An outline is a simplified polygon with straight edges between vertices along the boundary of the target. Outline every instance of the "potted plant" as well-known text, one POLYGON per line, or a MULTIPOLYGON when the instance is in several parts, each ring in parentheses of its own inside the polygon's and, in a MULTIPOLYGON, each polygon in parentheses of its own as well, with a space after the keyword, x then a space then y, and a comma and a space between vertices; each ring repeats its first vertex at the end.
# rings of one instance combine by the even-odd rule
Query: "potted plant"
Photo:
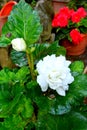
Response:
POLYGON ((59 39, 61 45, 62 43, 66 48, 68 56, 69 55, 78 55, 82 54, 85 50, 87 45, 87 33, 86 35, 87 31, 87 24, 86 26, 87 18, 87 13, 83 7, 78 8, 77 10, 72 9, 68 9, 70 8, 66 6, 62 8, 61 8, 58 13, 54 16, 52 23, 53 28, 57 29, 56 30, 56 37, 58 41, 59 39))
POLYGON ((0 46, 5 47, 9 45, 12 46, 11 57, 13 61, 16 65, 16 68, 12 69, 6 68, 6 67, 0 70, 0 129, 3 130, 13 130, 11 129, 20 130, 54 130, 52 129, 59 130, 78 130, 87 129, 87 107, 83 100, 85 95, 87 97, 87 75, 83 73, 84 67, 83 62, 79 61, 73 62, 66 60, 65 53, 65 49, 58 45, 56 41, 50 44, 46 43, 39 44, 38 41, 43 29, 40 22, 40 18, 37 11, 32 9, 30 5, 24 2, 26 1, 21 0, 15 7, 12 11, 9 17, 7 23, 3 27, 2 31, 2 35, 0 38, 0 46))

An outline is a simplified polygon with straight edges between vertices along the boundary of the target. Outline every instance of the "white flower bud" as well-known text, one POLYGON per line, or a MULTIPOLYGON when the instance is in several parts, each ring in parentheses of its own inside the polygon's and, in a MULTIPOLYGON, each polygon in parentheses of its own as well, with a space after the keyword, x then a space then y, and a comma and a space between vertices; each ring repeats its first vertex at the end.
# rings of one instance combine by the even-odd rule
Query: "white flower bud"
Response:
POLYGON ((18 38, 14 39, 11 41, 12 47, 14 50, 19 51, 25 51, 26 49, 26 44, 23 38, 18 38))

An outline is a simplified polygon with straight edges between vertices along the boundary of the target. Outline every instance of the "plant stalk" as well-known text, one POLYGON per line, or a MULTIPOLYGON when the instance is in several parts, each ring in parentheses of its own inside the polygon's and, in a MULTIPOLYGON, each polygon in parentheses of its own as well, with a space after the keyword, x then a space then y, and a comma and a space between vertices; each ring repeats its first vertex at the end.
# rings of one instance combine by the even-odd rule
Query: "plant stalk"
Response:
POLYGON ((27 50, 26 52, 28 61, 28 64, 29 66, 32 79, 32 80, 36 80, 35 79, 34 66, 34 62, 32 52, 30 53, 29 54, 27 50))

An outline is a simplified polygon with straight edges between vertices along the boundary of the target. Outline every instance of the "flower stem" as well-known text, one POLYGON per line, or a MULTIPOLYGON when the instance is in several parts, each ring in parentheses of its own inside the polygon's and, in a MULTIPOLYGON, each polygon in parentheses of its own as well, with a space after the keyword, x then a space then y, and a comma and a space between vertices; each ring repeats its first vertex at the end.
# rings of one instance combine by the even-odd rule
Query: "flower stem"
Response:
POLYGON ((27 50, 26 53, 28 61, 28 64, 29 66, 32 79, 32 80, 36 80, 35 79, 34 66, 34 62, 32 53, 29 53, 27 50))

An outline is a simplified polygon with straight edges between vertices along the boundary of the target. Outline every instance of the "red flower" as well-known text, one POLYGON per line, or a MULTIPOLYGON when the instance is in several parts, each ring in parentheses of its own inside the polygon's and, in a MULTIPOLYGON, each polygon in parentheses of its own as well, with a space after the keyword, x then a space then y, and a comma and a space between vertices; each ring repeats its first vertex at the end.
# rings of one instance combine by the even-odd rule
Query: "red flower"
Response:
POLYGON ((76 11, 71 13, 73 14, 70 16, 72 16, 71 20, 72 18, 72 22, 76 23, 80 22, 81 18, 83 18, 87 16, 87 14, 84 8, 80 7, 82 8, 80 8, 76 11))
POLYGON ((80 13, 76 11, 77 12, 73 12, 71 16, 72 16, 71 19, 73 23, 77 23, 80 22, 81 18, 81 14, 80 13))
POLYGON ((68 20, 66 15, 60 15, 57 17, 58 23, 58 25, 61 27, 66 27, 68 24, 68 20))
POLYGON ((52 26, 55 27, 66 27, 68 24, 68 20, 66 15, 60 15, 62 14, 58 15, 57 16, 56 18, 55 16, 52 22, 52 26))
POLYGON ((87 14, 84 8, 82 7, 80 7, 77 11, 80 15, 81 18, 83 18, 87 16, 87 14))
POLYGON ((58 22, 57 18, 54 18, 52 22, 52 26, 54 27, 58 27, 59 25, 58 26, 58 22))
POLYGON ((54 27, 58 27, 59 26, 58 23, 58 19, 59 13, 55 14, 55 15, 52 21, 52 26, 54 27))
POLYGON ((71 17, 74 12, 75 12, 74 9, 71 9, 70 11, 71 17))
POLYGON ((78 43, 82 43, 81 42, 83 38, 82 39, 82 34, 80 33, 84 33, 82 32, 87 33, 85 32, 87 27, 86 28, 85 24, 87 20, 87 14, 84 8, 81 7, 76 10, 78 11, 73 10, 75 9, 69 9, 68 7, 64 7, 62 8, 61 8, 59 12, 54 16, 52 23, 52 27, 59 28, 57 29, 56 30, 57 37, 59 33, 59 35, 58 40, 67 39, 67 38, 71 41, 69 38, 69 36, 72 40, 72 43, 75 45, 80 44, 78 43))
POLYGON ((77 45, 78 44, 82 41, 82 36, 78 30, 77 29, 73 29, 70 33, 70 36, 72 40, 73 44, 77 45))
POLYGON ((70 11, 68 7, 64 7, 60 9, 59 14, 63 15, 67 15, 65 16, 69 19, 71 16, 70 11))

